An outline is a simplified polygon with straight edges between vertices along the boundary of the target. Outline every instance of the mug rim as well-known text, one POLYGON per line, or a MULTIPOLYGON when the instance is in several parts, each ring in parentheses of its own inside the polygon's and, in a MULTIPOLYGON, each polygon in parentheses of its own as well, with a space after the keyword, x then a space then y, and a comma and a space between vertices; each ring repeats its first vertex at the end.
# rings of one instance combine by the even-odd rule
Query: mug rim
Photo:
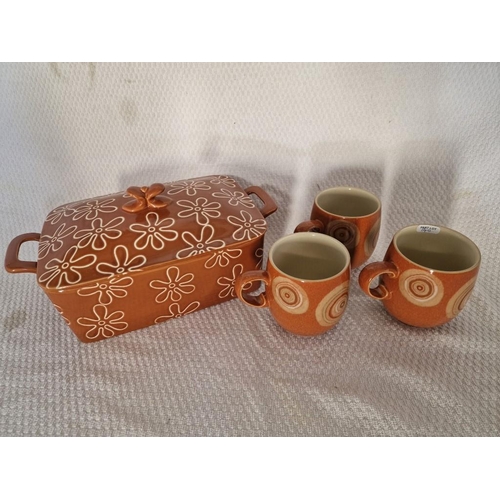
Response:
POLYGON ((269 251, 268 259, 275 269, 276 269, 283 275, 289 278, 300 282, 311 283, 319 283, 328 281, 337 278, 349 268, 351 264, 351 258, 348 250, 341 242, 330 236, 315 232, 303 232, 299 233, 293 233, 282 237, 273 243, 269 251), (283 271, 281 269, 275 262, 273 258, 273 254, 277 246, 281 245, 285 241, 290 239, 303 240, 310 240, 318 238, 328 244, 340 250, 344 254, 346 261, 341 270, 335 274, 325 278, 317 279, 299 278, 283 271))
POLYGON ((481 262, 481 253, 477 245, 469 238, 460 232, 445 226, 430 224, 415 224, 406 226, 398 230, 393 236, 392 241, 394 247, 396 251, 402 258, 416 266, 429 271, 432 273, 452 274, 462 274, 473 270, 479 267, 481 262), (444 230, 445 232, 450 233, 459 238, 467 241, 477 253, 475 263, 471 266, 467 268, 453 271, 442 270, 433 268, 420 264, 409 258, 401 251, 397 244, 397 240, 401 235, 401 233, 417 228, 420 226, 429 226, 438 227, 440 231, 444 230))
POLYGON ((334 186, 321 191, 315 197, 314 202, 317 207, 321 210, 326 213, 340 218, 347 219, 360 219, 370 217, 376 214, 381 211, 381 202, 378 196, 371 192, 362 188, 355 187, 351 186, 334 186), (355 216, 343 215, 333 212, 324 209, 318 202, 319 197, 327 193, 332 192, 340 191, 345 190, 354 192, 365 195, 370 198, 377 203, 377 208, 373 211, 367 214, 363 215, 355 216))

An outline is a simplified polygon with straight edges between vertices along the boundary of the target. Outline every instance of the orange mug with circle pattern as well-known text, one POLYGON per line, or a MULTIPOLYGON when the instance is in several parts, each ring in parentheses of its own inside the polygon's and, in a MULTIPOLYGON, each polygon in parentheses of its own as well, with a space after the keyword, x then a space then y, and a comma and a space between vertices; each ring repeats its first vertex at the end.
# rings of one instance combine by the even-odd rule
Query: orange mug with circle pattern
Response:
POLYGON ((328 235, 340 241, 350 252, 352 268, 357 268, 369 259, 373 252, 377 243, 381 224, 381 203, 377 196, 363 189, 352 187, 333 187, 320 192, 315 198, 311 212, 310 219, 301 223, 295 228, 295 233, 309 231, 318 232, 328 235))
POLYGON ((458 232, 448 228, 429 225, 413 225, 402 229, 395 234, 383 261, 369 264, 359 274, 359 283, 362 289, 368 296, 382 301, 387 311, 394 317, 404 323, 419 327, 434 327, 445 323, 457 316, 464 307, 472 292, 479 270, 481 257, 479 249, 470 239, 458 232), (379 277, 379 285, 371 289, 371 282, 379 277))
POLYGON ((339 322, 347 305, 350 280, 350 256, 345 246, 331 237, 319 233, 306 232, 288 235, 275 242, 270 249, 266 270, 247 271, 238 276, 235 285, 236 295, 247 305, 260 308, 267 307, 278 324, 288 331, 297 335, 310 336, 318 335, 326 332, 339 322), (266 287, 265 291, 256 296, 249 293, 249 287, 256 282, 263 282, 266 287))

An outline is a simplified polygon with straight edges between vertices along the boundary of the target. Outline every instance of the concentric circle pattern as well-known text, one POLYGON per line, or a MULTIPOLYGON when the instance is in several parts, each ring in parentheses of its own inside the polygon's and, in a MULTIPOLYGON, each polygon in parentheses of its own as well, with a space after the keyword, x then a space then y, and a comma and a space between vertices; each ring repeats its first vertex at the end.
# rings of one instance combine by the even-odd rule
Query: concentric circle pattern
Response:
POLYGON ((323 326, 332 326, 339 321, 347 305, 349 288, 349 282, 346 281, 327 294, 318 305, 315 313, 317 322, 323 326))
POLYGON ((439 304, 443 296, 444 288, 440 279, 435 276, 418 269, 409 269, 401 274, 399 281, 399 288, 403 296, 411 303, 423 307, 431 307, 439 304))
POLYGON ((470 280, 457 291, 449 301, 446 308, 446 314, 449 319, 453 318, 458 315, 465 306, 472 292, 475 284, 476 276, 470 280))
POLYGON ((307 311, 309 304, 309 300, 306 292, 301 286, 284 277, 275 277, 272 283, 272 290, 274 299, 279 306, 286 311, 293 314, 301 314, 307 311))
POLYGON ((382 220, 378 219, 370 230, 365 240, 364 249, 366 258, 369 258, 372 254, 375 248, 378 241, 379 234, 381 225, 381 221, 382 220))
POLYGON ((350 222, 343 220, 336 220, 328 223, 326 227, 325 233, 328 235, 333 237, 342 243, 349 251, 355 248, 359 241, 359 231, 356 225, 350 222))

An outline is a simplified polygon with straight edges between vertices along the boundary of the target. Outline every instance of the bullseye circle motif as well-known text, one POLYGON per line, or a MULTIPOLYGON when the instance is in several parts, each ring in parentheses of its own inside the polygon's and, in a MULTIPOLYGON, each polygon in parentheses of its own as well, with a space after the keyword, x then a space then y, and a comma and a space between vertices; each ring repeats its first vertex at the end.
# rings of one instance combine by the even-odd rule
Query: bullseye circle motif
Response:
POLYGON ((435 276, 418 269, 409 269, 401 274, 399 281, 399 287, 401 294, 411 303, 423 307, 431 307, 440 303, 444 293, 444 288, 440 279, 435 276))
POLYGON ((316 319, 320 325, 330 327, 337 323, 340 319, 347 305, 349 289, 349 282, 346 281, 334 289, 325 296, 318 305, 315 313, 316 319))
POLYGON ((449 301, 446 308, 446 313, 447 317, 451 319, 458 315, 465 306, 471 294, 475 284, 476 276, 470 280, 457 291, 449 301))
POLYGON ((366 238, 364 247, 365 253, 366 258, 369 258, 372 254, 375 248, 378 241, 379 234, 381 225, 381 220, 379 219, 370 230, 366 238))
POLYGON ((309 300, 306 292, 301 286, 283 277, 275 277, 272 283, 272 291, 273 297, 278 305, 284 310, 293 314, 301 314, 307 311, 309 304, 309 300))
POLYGON ((350 222, 343 220, 335 220, 328 223, 326 227, 325 233, 328 235, 333 237, 339 241, 349 250, 351 250, 355 248, 359 241, 359 231, 356 225, 350 222))

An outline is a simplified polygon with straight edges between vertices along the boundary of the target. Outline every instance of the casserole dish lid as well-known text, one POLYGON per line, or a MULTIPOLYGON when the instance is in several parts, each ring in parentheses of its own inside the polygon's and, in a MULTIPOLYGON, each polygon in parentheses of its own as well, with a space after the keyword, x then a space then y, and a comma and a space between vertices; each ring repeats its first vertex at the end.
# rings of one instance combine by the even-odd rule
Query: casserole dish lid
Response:
POLYGON ((118 274, 133 273, 149 267, 180 259, 184 259, 205 254, 210 258, 210 253, 260 237, 266 230, 265 217, 278 209, 264 190, 254 186, 243 190, 231 176, 219 175, 202 177, 163 184, 159 183, 146 187, 129 187, 127 191, 89 199, 57 207, 48 214, 41 232, 38 251, 37 278, 39 285, 50 291, 78 287, 82 284, 109 278, 118 274), (253 192, 265 203, 262 209, 257 208, 250 196, 253 192))

